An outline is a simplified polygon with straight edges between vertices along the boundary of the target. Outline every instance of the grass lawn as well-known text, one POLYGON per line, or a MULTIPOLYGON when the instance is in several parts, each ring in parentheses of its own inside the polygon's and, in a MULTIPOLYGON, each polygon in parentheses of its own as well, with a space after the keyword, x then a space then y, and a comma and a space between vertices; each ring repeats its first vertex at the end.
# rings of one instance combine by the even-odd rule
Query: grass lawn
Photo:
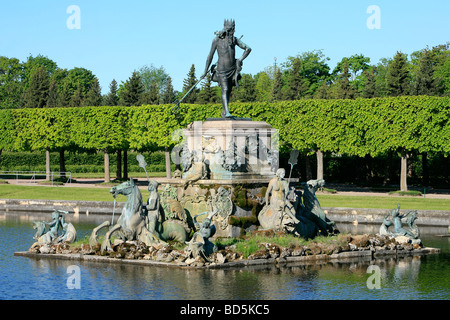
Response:
POLYGON ((413 209, 422 210, 446 210, 450 211, 450 199, 435 199, 419 197, 397 196, 358 196, 324 195, 316 195, 322 207, 334 207, 357 208, 391 209, 395 209, 399 203, 402 209, 415 210, 413 209))
MULTIPOLYGON (((36 200, 40 199, 45 200, 71 200, 94 201, 114 201, 114 199, 109 192, 109 188, 64 187, 34 186, 25 186, 2 184, 0 186, 0 198, 5 199, 29 199, 36 200)), ((117 201, 126 201, 125 196, 118 195, 117 201)), ((145 191, 142 190, 143 196, 145 196, 145 191)))
MULTIPOLYGON (((331 195, 317 195, 322 207, 370 208, 381 209, 395 209, 400 202, 401 208, 411 210, 415 209, 422 210, 450 210, 450 199, 435 199, 419 197, 369 196, 353 196, 331 195)), ((5 199, 31 199, 35 200, 39 199, 48 200, 73 200, 96 201, 109 201, 113 202, 113 198, 109 192, 109 188, 65 187, 33 186, 25 186, 4 184, 0 184, 0 198, 5 199)), ((148 191, 144 189, 140 189, 145 200, 148 195, 148 191)), ((121 202, 126 200, 125 196, 120 196, 116 199, 121 202)))

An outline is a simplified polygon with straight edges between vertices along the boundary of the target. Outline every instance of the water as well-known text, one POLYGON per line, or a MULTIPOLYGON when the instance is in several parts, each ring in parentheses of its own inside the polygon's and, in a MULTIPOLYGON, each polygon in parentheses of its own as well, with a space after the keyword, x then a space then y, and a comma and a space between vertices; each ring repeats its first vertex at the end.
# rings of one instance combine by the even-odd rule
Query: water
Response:
MULTIPOLYGON (((33 242, 32 220, 36 217, 14 215, 12 219, 0 216, 0 292, 0 299, 15 300, 88 300, 92 299, 99 300, 141 300, 238 300, 297 300, 301 299, 316 300, 342 299, 347 300, 397 300, 448 300, 450 296, 449 272, 450 252, 450 238, 435 236, 436 232, 441 233, 447 232, 446 227, 442 230, 433 229, 421 237, 426 246, 442 248, 440 254, 400 259, 377 260, 371 262, 380 268, 381 274, 380 289, 368 289, 367 282, 371 274, 366 272, 370 262, 356 259, 348 263, 333 263, 277 268, 273 266, 235 270, 190 270, 174 268, 137 266, 48 259, 34 259, 12 256, 15 251, 26 251, 33 242), (72 265, 78 266, 80 271, 80 289, 69 289, 68 280, 72 273, 67 270, 72 265)), ((94 221, 73 222, 80 237, 86 235, 104 219, 100 218, 94 221)), ((341 230, 347 228, 353 233, 355 226, 341 226, 341 230)), ((362 226, 358 226, 360 233, 368 232, 362 226)))

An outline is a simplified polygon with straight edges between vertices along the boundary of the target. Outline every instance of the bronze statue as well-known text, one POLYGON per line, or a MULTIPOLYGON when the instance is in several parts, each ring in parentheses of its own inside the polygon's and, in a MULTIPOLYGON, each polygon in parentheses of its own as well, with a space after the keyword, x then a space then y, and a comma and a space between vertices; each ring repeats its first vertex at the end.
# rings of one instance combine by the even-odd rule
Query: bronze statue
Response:
POLYGON ((325 187, 325 180, 321 179, 311 180, 301 184, 304 186, 303 199, 303 205, 301 209, 300 215, 312 221, 316 224, 320 231, 322 235, 337 234, 339 232, 334 221, 332 221, 327 217, 318 200, 316 196, 316 191, 320 188, 325 187))
POLYGON ((215 32, 216 36, 213 41, 210 52, 207 58, 204 74, 203 74, 202 78, 204 78, 210 69, 211 63, 216 50, 218 54, 218 59, 217 63, 211 66, 212 81, 218 82, 222 90, 222 118, 229 118, 233 117, 229 111, 229 101, 233 85, 234 86, 238 87, 238 82, 240 78, 240 72, 242 68, 243 60, 251 53, 251 48, 239 39, 234 36, 235 28, 235 20, 225 20, 224 24, 224 28, 220 31, 215 32), (235 47, 236 45, 245 51, 240 59, 235 59, 235 47))
POLYGON ((145 206, 145 211, 147 212, 146 216, 147 222, 146 220, 147 227, 151 234, 158 238, 156 234, 156 228, 157 224, 161 219, 160 214, 161 206, 160 201, 160 197, 158 192, 158 188, 159 184, 157 181, 153 180, 149 181, 148 188, 149 193, 149 197, 145 206))
POLYGON ((265 194, 265 205, 259 214, 258 219, 262 229, 272 229, 277 232, 280 231, 285 231, 289 233, 295 233, 295 226, 301 222, 295 216, 296 212, 292 204, 287 198, 288 190, 289 192, 287 181, 284 180, 285 174, 285 169, 281 168, 276 171, 276 177, 271 179, 265 194))
POLYGON ((403 214, 400 213, 400 204, 398 204, 396 209, 389 211, 384 219, 382 224, 380 228, 380 234, 384 235, 399 236, 405 236, 411 239, 418 239, 420 235, 419 229, 415 223, 415 221, 417 218, 417 210, 409 211, 403 214), (402 220, 405 218, 409 229, 404 228, 402 220), (394 227, 394 232, 389 232, 389 227, 393 225, 394 227))
POLYGON ((43 245, 52 245, 65 242, 72 243, 76 241, 76 236, 77 236, 75 227, 70 223, 65 222, 65 216, 70 212, 54 209, 52 213, 52 222, 41 221, 33 222, 33 229, 37 229, 37 230, 33 239, 38 240, 30 247, 32 248, 43 245), (46 231, 46 226, 50 229, 46 231))

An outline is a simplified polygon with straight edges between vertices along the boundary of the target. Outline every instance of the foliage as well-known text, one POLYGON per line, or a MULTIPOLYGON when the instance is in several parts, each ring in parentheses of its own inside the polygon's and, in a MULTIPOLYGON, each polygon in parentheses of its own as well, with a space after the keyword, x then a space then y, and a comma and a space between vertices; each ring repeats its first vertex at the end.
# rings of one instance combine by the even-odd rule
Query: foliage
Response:
MULTIPOLYGON (((137 72, 141 79, 144 88, 144 92, 149 92, 152 90, 156 90, 156 94, 159 98, 161 96, 166 88, 168 81, 169 76, 162 65, 159 69, 152 64, 149 66, 144 66, 140 68, 137 72)), ((155 104, 159 104, 159 100, 158 102, 155 104)))
POLYGON ((0 55, 0 109, 13 108, 19 107, 22 103, 22 99, 23 85, 21 81, 21 76, 23 71, 23 67, 19 60, 15 58, 8 58, 0 55))
POLYGON ((173 103, 175 100, 175 94, 172 82, 172 78, 169 76, 168 76, 166 85, 162 92, 161 99, 162 104, 166 104, 173 103))
POLYGON ((130 128, 129 131, 129 142, 131 148, 139 150, 149 150, 172 146, 176 143, 172 139, 172 134, 174 130, 180 127, 176 118, 175 114, 171 112, 172 105, 161 105, 157 106, 153 105, 146 105, 128 111, 130 128))
POLYGON ((82 104, 84 106, 100 106, 102 101, 101 88, 98 79, 95 78, 83 101, 82 104))
POLYGON ((206 81, 203 82, 202 87, 198 94, 196 102, 200 104, 217 103, 219 102, 219 97, 217 94, 215 89, 218 87, 212 87, 212 83, 211 74, 210 76, 209 72, 205 78, 206 81))
POLYGON ((363 56, 365 55, 359 54, 361 55, 353 55, 350 57, 345 57, 338 63, 333 72, 334 76, 341 72, 343 72, 345 68, 348 68, 351 72, 351 80, 356 80, 356 79, 362 72, 367 70, 369 68, 370 58, 363 56))
POLYGON ((239 87, 235 88, 233 88, 231 96, 231 100, 234 102, 249 102, 256 101, 257 94, 256 89, 256 82, 252 75, 250 74, 242 74, 241 78, 239 81, 239 87))
POLYGON ((321 50, 314 50, 316 51, 305 52, 294 57, 288 57, 287 62, 283 65, 284 71, 284 77, 283 81, 284 85, 284 97, 288 100, 295 100, 301 98, 312 98, 322 83, 327 81, 330 76, 329 72, 330 68, 326 62, 330 59, 325 56, 321 50))
POLYGON ((334 90, 332 93, 332 97, 336 99, 353 99, 355 96, 355 90, 352 86, 350 82, 349 61, 345 59, 342 65, 342 70, 338 76, 334 86, 334 90))
POLYGON ((117 80, 113 79, 109 87, 110 91, 109 92, 104 98, 104 105, 109 106, 114 106, 118 105, 119 101, 119 98, 117 94, 118 90, 117 80))
MULTIPOLYGON (((281 153, 294 149, 300 150, 304 154, 311 154, 318 150, 336 154, 364 157, 368 156, 373 157, 392 152, 412 155, 425 152, 446 155, 450 154, 450 97, 416 96, 363 99, 309 99, 269 103, 261 102, 231 103, 231 113, 239 117, 268 122, 279 132, 279 149, 281 153)), ((139 151, 160 150, 173 147, 180 142, 179 129, 185 128, 192 121, 203 121, 209 118, 220 117, 221 108, 220 104, 181 104, 178 113, 172 111, 173 106, 168 104, 131 107, 116 106, 64 108, 15 109, 0 110, 0 149, 19 151, 24 150, 49 151, 70 150, 81 152, 88 150, 101 150, 110 153, 131 148, 139 151)))
POLYGON ((410 84, 408 64, 406 55, 398 51, 393 60, 390 64, 387 71, 386 78, 387 91, 389 96, 398 96, 405 95, 409 94, 410 84))
POLYGON ((47 73, 43 66, 38 68, 34 69, 31 75, 29 83, 29 87, 25 90, 24 99, 24 106, 30 108, 42 108, 47 105, 47 101, 49 90, 49 82, 47 73))
MULTIPOLYGON (((187 93, 197 82, 198 81, 195 75, 195 66, 193 63, 186 78, 183 82, 183 95, 187 93)), ((196 100, 199 92, 199 88, 194 88, 186 97, 184 100, 185 103, 195 103, 196 100)))
POLYGON ((74 143, 81 148, 87 149, 108 150, 124 149, 128 146, 129 132, 128 119, 129 111, 129 107, 84 107, 82 108, 76 108, 72 109, 71 130, 72 138, 74 143))
MULTIPOLYGON (((314 99, 269 103, 265 102, 251 103, 231 103, 231 112, 237 116, 267 122, 280 131, 280 141, 291 148, 306 151, 318 148, 324 151, 361 156, 368 154, 375 155, 391 150, 396 151, 402 149, 421 152, 442 152, 446 154, 450 153, 449 132, 450 97, 409 96, 392 98, 325 100, 314 99)), ((130 147, 140 150, 147 150, 172 146, 177 143, 172 140, 172 134, 175 130, 186 127, 189 123, 220 116, 220 104, 182 104, 178 114, 172 112, 172 105, 147 105, 133 108, 117 106, 107 107, 57 108, 36 110, 30 109, 2 110, 2 141, 6 149, 21 150, 37 150, 67 148, 75 144, 78 148, 102 150, 106 148, 113 150, 130 147)))
POLYGON ((131 77, 127 81, 121 85, 118 93, 120 98, 120 104, 127 106, 135 106, 139 105, 141 100, 141 96, 144 92, 144 87, 141 80, 140 76, 137 72, 133 72, 131 77))
POLYGON ((7 109, 5 110, 1 110, 0 113, 0 155, 2 150, 9 150, 13 149, 14 142, 15 138, 13 121, 12 120, 11 110, 7 109))
MULTIPOLYGON (((378 63, 372 64, 369 58, 361 54, 351 55, 343 58, 330 73, 329 59, 321 50, 308 51, 287 57, 284 63, 267 67, 256 75, 242 74, 240 86, 232 91, 232 102, 266 102, 315 98, 320 99, 346 99, 412 95, 425 95, 448 96, 450 91, 450 42, 412 52, 409 56, 399 52, 392 57, 382 58, 378 63)), ((0 109, 43 106, 52 108, 63 107, 98 106, 100 93, 98 80, 90 70, 78 67, 68 70, 59 68, 56 62, 42 55, 30 56, 22 62, 15 58, 0 56, 0 109), (31 78, 38 68, 43 68, 49 81, 41 89, 47 88, 47 93, 41 92, 36 100, 41 102, 29 101, 35 94, 26 94, 32 83, 31 78)), ((177 93, 174 89, 170 77, 162 66, 157 68, 152 64, 136 70, 129 80, 112 90, 112 100, 105 96, 102 104, 111 106, 120 105, 165 104, 174 103, 177 93), (115 91, 122 99, 118 103, 115 91)), ((196 88, 185 102, 201 104, 220 103, 220 87, 213 85, 208 79, 202 88, 196 88)), ((184 82, 184 93, 195 83, 195 66, 192 65, 187 78, 184 82)))
POLYGON ((44 69, 48 76, 50 76, 56 72, 58 68, 56 62, 42 55, 37 55, 39 56, 34 57, 30 55, 27 59, 27 61, 23 63, 23 78, 26 88, 30 84, 32 74, 36 71, 37 68, 44 68, 44 69))

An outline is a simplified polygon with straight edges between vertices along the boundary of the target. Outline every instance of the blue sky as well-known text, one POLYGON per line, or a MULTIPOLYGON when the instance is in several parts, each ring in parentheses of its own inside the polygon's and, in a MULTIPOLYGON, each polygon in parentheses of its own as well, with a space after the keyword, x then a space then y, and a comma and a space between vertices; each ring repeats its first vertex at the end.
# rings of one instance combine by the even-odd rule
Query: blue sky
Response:
POLYGON ((92 71, 99 79, 104 93, 108 91, 109 84, 114 79, 119 82, 127 80, 133 71, 145 65, 163 66, 172 79, 176 90, 180 90, 191 65, 195 64, 197 77, 202 73, 215 31, 222 29, 224 18, 236 19, 236 34, 254 50, 244 62, 243 73, 255 74, 273 64, 276 56, 278 64, 285 62, 286 58, 303 52, 321 49, 326 56, 330 58, 329 65, 332 70, 343 57, 360 54, 370 57, 372 63, 376 64, 380 58, 391 57, 398 51, 409 54, 415 51, 450 41, 450 0, 419 1, 415 0, 343 0, 339 1, 323 0, 310 1, 298 0, 237 0, 215 1, 197 0, 183 1, 165 0, 161 1, 71 0, 0 0, 0 55, 17 58, 23 62, 30 54, 34 56, 41 54, 50 58, 62 68, 84 67, 92 71), (68 29, 66 22, 71 16, 66 9, 71 5, 77 5, 80 9, 81 29, 68 29), (373 13, 366 13, 369 5, 377 5, 380 10, 380 29, 369 29, 366 23, 373 13))

